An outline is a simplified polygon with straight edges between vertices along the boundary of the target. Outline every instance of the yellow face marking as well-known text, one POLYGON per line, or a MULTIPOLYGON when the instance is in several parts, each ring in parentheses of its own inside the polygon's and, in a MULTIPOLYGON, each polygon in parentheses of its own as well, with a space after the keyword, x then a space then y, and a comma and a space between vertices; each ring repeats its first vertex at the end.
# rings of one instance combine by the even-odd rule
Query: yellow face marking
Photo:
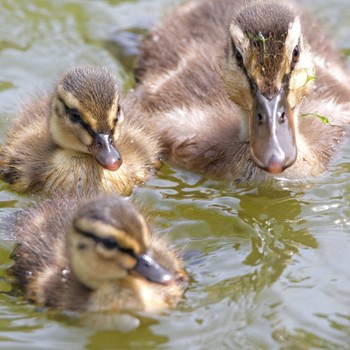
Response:
POLYGON ((138 218, 141 224, 142 229, 141 230, 144 243, 147 248, 150 244, 150 237, 149 228, 144 217, 140 214, 138 212, 138 218))
POLYGON ((237 48, 243 56, 243 58, 246 57, 249 49, 250 43, 249 45, 249 40, 238 25, 234 23, 231 23, 229 30, 232 39, 237 48))
POLYGON ((303 42, 303 38, 301 35, 301 25, 298 17, 294 22, 290 24, 285 46, 285 71, 289 73, 293 54, 293 50, 298 46, 299 50, 301 50, 299 58, 295 65, 294 69, 291 74, 289 88, 288 100, 292 109, 299 104, 303 97, 307 95, 311 92, 314 82, 316 78, 316 74, 310 49, 307 43, 303 42))
POLYGON ((90 125, 92 129, 96 129, 97 125, 97 121, 94 118, 90 111, 84 109, 80 102, 79 101, 75 96, 61 87, 59 86, 57 89, 57 93, 58 95, 66 105, 66 106, 70 108, 74 108, 78 110, 80 114, 81 119, 88 125, 90 125))
POLYGON ((285 54, 289 59, 289 63, 292 58, 292 54, 294 49, 299 42, 300 36, 301 38, 301 26, 299 18, 296 18, 294 22, 289 25, 288 34, 285 41, 285 54))
POLYGON ((67 118, 62 119, 59 115, 65 114, 64 106, 60 100, 60 96, 55 96, 53 99, 53 113, 50 118, 49 125, 50 132, 55 142, 59 145, 64 149, 69 149, 80 152, 85 153, 89 153, 89 152, 86 146, 92 143, 92 139, 88 132, 79 124, 74 124, 67 118), (56 113, 56 108, 58 109, 58 113, 56 113))
POLYGON ((121 108, 120 113, 120 115, 118 120, 118 124, 120 125, 124 122, 124 118, 125 119, 123 110, 121 108))
MULTIPOLYGON (((114 100, 113 104, 112 105, 108 111, 106 111, 108 124, 110 125, 111 131, 114 127, 116 118, 117 118, 118 106, 119 100, 119 96, 117 96, 114 100)), ((116 86, 116 91, 118 91, 118 89, 116 86)))
MULTIPOLYGON (((257 55, 257 51, 253 47, 249 38, 241 29, 238 24, 232 23, 230 26, 230 31, 231 37, 237 49, 241 54, 243 58, 244 65, 250 77, 257 85, 260 90, 264 92, 267 82, 271 77, 266 77, 266 73, 263 66, 259 62, 257 55)), ((276 91, 280 90, 286 71, 284 65, 281 66, 276 75, 273 82, 276 91)))
MULTIPOLYGON (((253 103, 248 80, 243 71, 238 65, 235 57, 235 53, 231 52, 222 66, 223 72, 223 77, 230 99, 236 103, 244 110, 250 112, 253 103), (241 84, 236 84, 238 80, 241 84)), ((249 41, 239 26, 234 22, 230 24, 229 32, 232 40, 236 48, 242 56, 245 67, 250 66, 249 41)))
POLYGON ((106 238, 111 237, 115 239, 120 246, 124 248, 131 249, 137 254, 141 254, 141 246, 137 240, 129 234, 122 230, 119 230, 112 226, 101 222, 102 221, 92 221, 88 219, 82 218, 75 222, 75 226, 81 231, 94 233, 97 237, 106 238))

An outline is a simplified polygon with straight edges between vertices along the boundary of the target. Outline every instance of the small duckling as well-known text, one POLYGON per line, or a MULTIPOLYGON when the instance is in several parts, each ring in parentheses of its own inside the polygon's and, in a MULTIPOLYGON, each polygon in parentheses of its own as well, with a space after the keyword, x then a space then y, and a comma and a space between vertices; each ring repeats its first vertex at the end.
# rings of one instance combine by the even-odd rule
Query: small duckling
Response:
POLYGON ((154 134, 128 113, 128 105, 123 113, 117 79, 107 68, 86 66, 72 69, 66 72, 58 83, 53 96, 41 96, 23 107, 19 119, 9 131, 6 142, 0 149, 0 178, 8 183, 11 190, 31 193, 38 192, 50 194, 56 191, 63 193, 76 193, 117 192, 124 195, 130 194, 134 186, 145 181, 159 165, 159 146, 154 134))
POLYGON ((8 270, 9 274, 15 276, 15 284, 23 290, 27 299, 41 306, 64 310, 95 312, 128 310, 127 309, 156 312, 176 305, 183 295, 187 277, 177 253, 162 239, 154 235, 142 215, 134 209, 126 199, 110 196, 91 201, 78 199, 47 199, 34 206, 20 212, 6 224, 12 237, 19 243, 12 254, 14 265, 8 270))
POLYGON ((350 123, 350 75, 345 63, 318 26, 317 21, 289 1, 272 0, 260 1, 203 0, 185 2, 160 25, 156 27, 142 42, 135 72, 137 83, 133 96, 143 112, 142 119, 147 118, 162 140, 166 157, 170 162, 215 178, 238 182, 265 181, 272 182, 275 174, 291 179, 302 179, 325 171, 336 146, 342 139, 346 124, 350 123), (318 116, 330 122, 325 124, 318 116))

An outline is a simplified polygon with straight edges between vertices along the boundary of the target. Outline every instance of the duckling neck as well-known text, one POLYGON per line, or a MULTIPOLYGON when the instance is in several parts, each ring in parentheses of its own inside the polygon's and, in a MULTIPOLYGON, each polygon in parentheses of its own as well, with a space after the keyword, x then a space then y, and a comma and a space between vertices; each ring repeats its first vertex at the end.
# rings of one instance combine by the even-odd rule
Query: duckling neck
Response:
POLYGON ((74 300, 74 305, 70 305, 72 309, 80 310, 97 311, 131 309, 144 309, 144 299, 142 294, 138 290, 146 288, 130 282, 130 278, 107 280, 100 281, 102 280, 92 278, 88 278, 85 280, 77 277, 72 268, 71 267, 67 280, 68 292, 66 296, 68 304, 69 303, 74 300))
POLYGON ((68 287, 68 292, 66 295, 67 303, 75 303, 69 308, 77 310, 97 311, 112 310, 123 310, 127 309, 142 310, 150 312, 156 312, 166 308, 174 306, 179 300, 182 294, 182 287, 176 284, 169 286, 164 286, 130 275, 123 278, 104 281, 89 278, 88 281, 83 281, 77 277, 72 268, 70 268, 66 283, 68 287))
POLYGON ((89 311, 99 311, 107 309, 121 310, 126 309, 142 310, 150 312, 156 312, 175 305, 179 300, 181 293, 181 289, 178 285, 168 286, 158 285, 142 279, 136 278, 132 276, 129 276, 117 281, 108 281, 99 285, 99 287, 91 292, 90 297, 89 311))
POLYGON ((102 191, 109 193, 118 192, 127 195, 132 191, 133 186, 137 183, 137 179, 133 179, 132 174, 128 174, 123 166, 116 171, 109 171, 100 166, 90 154, 59 148, 57 148, 51 158, 50 164, 47 168, 47 175, 45 181, 45 186, 50 193, 57 189, 68 189, 64 192, 73 193, 94 193, 102 191))

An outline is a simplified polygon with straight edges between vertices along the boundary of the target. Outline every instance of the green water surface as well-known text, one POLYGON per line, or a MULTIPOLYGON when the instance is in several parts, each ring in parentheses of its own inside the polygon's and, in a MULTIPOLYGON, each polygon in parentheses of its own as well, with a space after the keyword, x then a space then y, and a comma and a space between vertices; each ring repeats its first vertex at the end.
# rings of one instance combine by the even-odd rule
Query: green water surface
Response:
MULTIPOLYGON (((11 349, 224 349, 350 349, 350 143, 348 142, 331 165, 330 171, 316 179, 307 179, 299 183, 280 181, 280 189, 271 193, 255 188, 206 180, 197 175, 164 165, 158 176, 134 193, 141 205, 153 209, 155 226, 188 253, 187 269, 192 280, 183 300, 176 309, 161 315, 134 314, 141 322, 140 326, 127 333, 116 331, 95 331, 79 325, 74 317, 37 309, 19 297, 6 293, 10 288, 5 278, 0 281, 0 349, 11 349)), ((108 65, 118 76, 125 90, 132 87, 132 60, 130 55, 134 52, 134 40, 174 6, 176 2, 169 0, 110 1, 46 0, 0 0, 0 142, 4 140, 6 130, 21 103, 38 91, 51 88, 62 70, 77 64, 95 63, 108 65)), ((350 52, 350 6, 347 0, 315 0, 302 2, 316 15, 320 17, 326 30, 341 50, 350 52)), ((0 183, 0 215, 2 219, 22 204, 23 198, 9 192, 0 183)), ((3 271, 11 262, 8 257, 11 246, 0 240, 0 261, 3 271)))

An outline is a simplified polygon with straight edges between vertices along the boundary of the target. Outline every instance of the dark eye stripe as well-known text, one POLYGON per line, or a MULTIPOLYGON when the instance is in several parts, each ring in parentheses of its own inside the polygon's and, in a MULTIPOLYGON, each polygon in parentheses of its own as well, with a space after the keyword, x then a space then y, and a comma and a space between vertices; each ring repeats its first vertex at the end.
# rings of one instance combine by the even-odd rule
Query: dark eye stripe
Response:
POLYGON ((74 123, 79 123, 81 121, 81 117, 79 111, 75 108, 70 108, 66 106, 65 105, 66 112, 69 116, 70 120, 74 123))
POLYGON ((67 114, 72 122, 73 123, 78 123, 92 136, 94 136, 96 134, 89 124, 85 123, 82 119, 78 110, 77 109, 68 107, 65 103, 61 98, 59 98, 59 102, 64 106, 66 114, 67 114))
POLYGON ((117 114, 115 120, 114 119, 114 124, 115 126, 118 122, 120 118, 121 114, 121 108, 119 104, 118 105, 117 114))
POLYGON ((99 237, 94 234, 90 232, 88 232, 78 229, 76 229, 80 234, 95 241, 95 243, 100 244, 102 244, 106 249, 111 250, 115 249, 125 254, 127 254, 131 256, 136 258, 136 255, 133 249, 120 246, 116 240, 112 237, 99 237))
POLYGON ((234 42, 231 37, 231 46, 233 54, 235 57, 237 63, 241 68, 243 65, 243 57, 241 53, 237 48, 234 42))
POLYGON ((249 75, 247 70, 244 64, 243 57, 240 51, 237 49, 235 44, 231 37, 230 39, 232 52, 235 58, 238 65, 242 70, 246 77, 248 81, 251 91, 254 91, 255 85, 256 85, 252 80, 249 75))
POLYGON ((298 43, 293 50, 292 55, 291 65, 291 69, 292 71, 295 67, 300 58, 301 51, 300 44, 300 38, 298 42, 298 43))

